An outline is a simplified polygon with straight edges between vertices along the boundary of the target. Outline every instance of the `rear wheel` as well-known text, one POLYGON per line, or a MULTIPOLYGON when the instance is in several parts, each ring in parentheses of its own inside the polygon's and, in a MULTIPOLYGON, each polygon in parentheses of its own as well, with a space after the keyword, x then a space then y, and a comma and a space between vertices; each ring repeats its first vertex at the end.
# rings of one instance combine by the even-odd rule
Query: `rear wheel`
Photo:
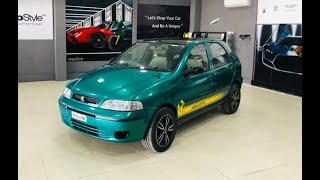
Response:
POLYGON ((106 41, 106 36, 102 33, 98 32, 100 33, 96 33, 92 34, 91 39, 91 44, 96 48, 103 48, 105 47, 107 42, 106 41))
POLYGON ((147 133, 144 139, 142 139, 142 143, 144 146, 146 148, 156 152, 163 152, 167 150, 171 145, 174 139, 176 131, 176 118, 174 113, 171 109, 167 107, 163 107, 157 111, 153 119, 152 118, 152 123, 147 131, 147 133))
POLYGON ((223 113, 228 114, 232 114, 236 112, 240 104, 241 95, 240 86, 237 84, 233 84, 227 97, 226 101, 220 106, 223 113))

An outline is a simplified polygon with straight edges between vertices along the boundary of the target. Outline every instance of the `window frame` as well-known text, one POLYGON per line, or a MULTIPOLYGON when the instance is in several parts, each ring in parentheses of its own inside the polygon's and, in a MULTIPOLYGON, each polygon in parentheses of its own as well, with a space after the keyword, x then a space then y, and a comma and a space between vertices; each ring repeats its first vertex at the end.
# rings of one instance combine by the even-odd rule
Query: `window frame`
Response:
MULTIPOLYGON (((217 69, 222 67, 228 65, 232 64, 232 59, 231 59, 229 54, 225 47, 220 43, 218 42, 208 42, 208 48, 210 51, 211 55, 211 59, 213 67, 213 69, 217 69), (214 44, 215 43, 221 46, 226 53, 228 59, 228 63, 223 64, 217 67, 215 67, 214 60, 213 61, 214 57, 213 59, 213 53, 211 49, 211 44, 214 44)), ((224 56, 222 55, 221 55, 219 56, 224 56)), ((218 55, 217 57, 219 57, 218 55)))
MULTIPOLYGON (((184 70, 188 69, 187 68, 187 65, 189 58, 191 55, 191 50, 195 47, 199 45, 203 45, 204 50, 206 54, 208 66, 208 69, 203 71, 203 72, 199 74, 201 74, 211 70, 213 68, 211 68, 209 55, 207 50, 206 45, 205 43, 198 43, 194 44, 194 45, 190 47, 190 52, 187 57, 185 64, 184 70)), ((198 73, 197 75, 199 75, 198 73)), ((194 74, 193 76, 195 76, 194 74)))

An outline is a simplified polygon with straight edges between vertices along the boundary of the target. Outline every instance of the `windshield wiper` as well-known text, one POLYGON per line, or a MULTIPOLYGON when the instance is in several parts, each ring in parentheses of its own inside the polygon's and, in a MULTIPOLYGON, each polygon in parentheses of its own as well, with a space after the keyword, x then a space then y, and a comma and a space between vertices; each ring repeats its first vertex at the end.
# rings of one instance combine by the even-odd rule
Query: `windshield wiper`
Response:
POLYGON ((109 65, 114 65, 119 66, 133 68, 140 68, 140 66, 130 65, 128 64, 130 63, 113 63, 109 65))
POLYGON ((156 66, 153 66, 149 67, 144 67, 144 69, 149 70, 162 71, 167 72, 171 72, 171 70, 163 69, 158 69, 160 68, 156 66))
POLYGON ((128 67, 130 65, 127 63, 118 63, 115 62, 115 63, 108 64, 111 65, 114 66, 112 65, 120 66, 124 66, 128 67))

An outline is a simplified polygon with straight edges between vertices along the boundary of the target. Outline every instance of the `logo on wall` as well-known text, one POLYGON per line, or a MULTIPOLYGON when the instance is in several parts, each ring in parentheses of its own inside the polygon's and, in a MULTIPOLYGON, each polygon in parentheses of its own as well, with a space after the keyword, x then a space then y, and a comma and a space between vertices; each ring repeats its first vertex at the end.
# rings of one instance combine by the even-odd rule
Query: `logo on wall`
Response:
POLYGON ((53 29, 52 6, 52 1, 50 0, 42 0, 40 4, 35 5, 26 0, 19 0, 18 3, 19 3, 18 10, 18 38, 19 40, 30 39, 34 40, 35 39, 53 39, 53 29))
POLYGON ((257 15, 257 24, 295 24, 293 23, 301 24, 302 22, 302 0, 259 0, 258 2, 257 15))
POLYGON ((78 61, 100 61, 98 60, 106 61, 119 54, 132 45, 132 14, 133 16, 132 0, 120 0, 116 1, 112 0, 104 1, 92 1, 80 2, 76 0, 66 0, 66 25, 67 61, 71 62, 78 61))
POLYGON ((43 21, 43 17, 47 15, 43 14, 41 15, 35 14, 34 16, 30 14, 25 14, 21 15, 18 15, 18 21, 22 21, 27 22, 29 21, 34 22, 39 22, 43 21))
POLYGON ((47 15, 43 14, 40 15, 38 14, 33 15, 26 13, 22 15, 18 15, 18 26, 43 26, 43 25, 42 21, 43 23, 44 17, 47 15))

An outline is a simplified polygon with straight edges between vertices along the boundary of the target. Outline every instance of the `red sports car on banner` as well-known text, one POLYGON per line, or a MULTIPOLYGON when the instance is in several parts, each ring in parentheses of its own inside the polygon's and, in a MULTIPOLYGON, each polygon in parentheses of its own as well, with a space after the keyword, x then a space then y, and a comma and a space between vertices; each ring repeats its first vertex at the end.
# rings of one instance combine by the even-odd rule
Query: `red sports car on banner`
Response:
POLYGON ((105 47, 110 36, 114 34, 111 28, 111 26, 113 26, 115 22, 104 22, 97 26, 87 27, 82 27, 76 28, 68 32, 67 33, 67 38, 69 42, 76 45, 84 43, 91 43, 94 47, 99 48, 103 48, 105 47))

